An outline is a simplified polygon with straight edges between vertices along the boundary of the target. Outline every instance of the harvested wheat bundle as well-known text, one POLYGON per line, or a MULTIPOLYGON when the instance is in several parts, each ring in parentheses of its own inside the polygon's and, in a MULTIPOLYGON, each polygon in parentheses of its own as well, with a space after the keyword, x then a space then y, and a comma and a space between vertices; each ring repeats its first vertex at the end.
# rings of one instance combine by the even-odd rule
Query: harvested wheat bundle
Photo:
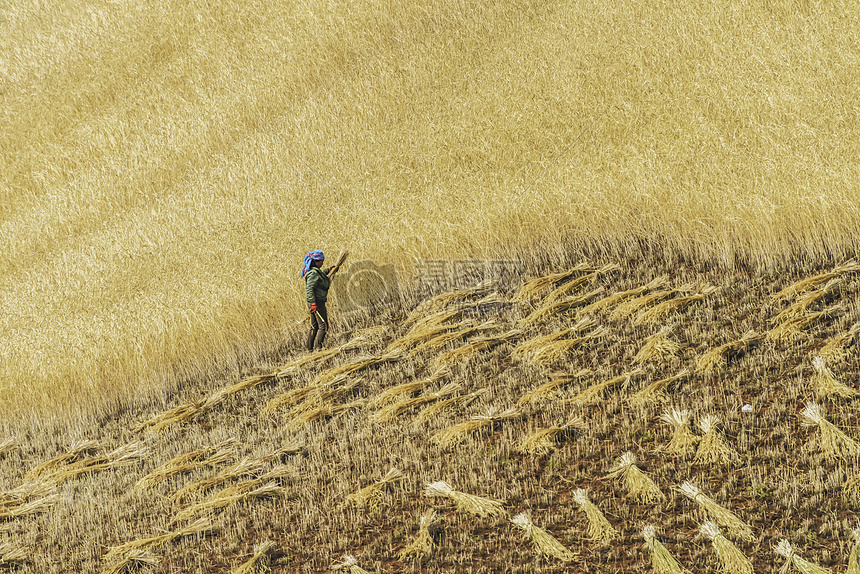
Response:
POLYGON ((334 265, 330 268, 327 274, 328 278, 333 278, 340 268, 345 262, 349 254, 349 250, 341 250, 336 260, 334 265))
POLYGON ((408 326, 417 322, 421 319, 454 303, 460 303, 476 297, 486 296, 492 297, 493 283, 481 283, 472 288, 438 294, 422 302, 413 309, 402 323, 403 326, 408 326))
POLYGON ((436 351, 450 344, 450 343, 464 339, 478 333, 489 330, 498 329, 499 325, 495 321, 491 320, 480 324, 470 324, 462 327, 455 331, 440 334, 417 345, 409 352, 410 356, 415 356, 421 353, 436 351))
POLYGON ((721 506, 712 499, 702 493, 693 483, 686 481, 681 485, 680 490, 683 494, 698 504, 708 517, 724 529, 733 538, 747 541, 751 541, 755 540, 751 527, 744 522, 729 510, 721 506))
POLYGON ((845 484, 843 486, 843 493, 850 499, 856 500, 860 495, 860 470, 855 470, 851 475, 847 477, 845 484))
POLYGON ((583 369, 574 374, 556 376, 546 383, 544 383, 533 390, 526 393, 518 400, 517 406, 523 406, 534 403, 542 399, 553 400, 558 398, 557 393, 563 387, 578 379, 593 374, 589 369, 583 369))
POLYGON ((433 404, 426 407, 417 415, 416 422, 420 423, 424 423, 439 416, 444 411, 455 406, 467 406, 472 402, 482 395, 487 392, 487 389, 479 389, 478 391, 445 399, 439 400, 433 404))
POLYGON ((521 325, 527 326, 542 322, 549 318, 563 313, 575 308, 583 306, 604 290, 603 286, 598 288, 582 295, 571 297, 558 301, 549 302, 538 308, 521 320, 521 325))
POLYGON ((851 260, 836 267, 831 271, 801 280, 789 286, 772 296, 772 300, 777 301, 799 295, 815 288, 820 285, 825 283, 844 274, 854 272, 860 271, 860 264, 853 260, 851 260))
POLYGON ((706 416, 699 421, 699 427, 703 434, 699 441, 698 447, 692 464, 716 465, 737 463, 740 459, 740 455, 724 441, 717 431, 718 418, 711 416, 706 416))
POLYGON ((302 355, 298 358, 290 362, 280 366, 273 374, 276 378, 281 378, 287 375, 291 372, 302 367, 317 363, 321 363, 337 355, 375 343, 379 338, 381 333, 385 333, 389 330, 387 326, 374 326, 357 331, 350 340, 346 343, 337 347, 319 350, 312 353, 302 355))
POLYGON ((693 295, 678 297, 663 301, 652 307, 639 313, 635 321, 636 326, 645 323, 654 323, 664 319, 668 315, 674 312, 680 311, 695 302, 702 300, 706 297, 718 291, 720 287, 701 285, 693 295))
POLYGON ((572 398, 563 401, 564 404, 570 404, 578 406, 585 406, 598 401, 605 390, 621 385, 626 387, 632 377, 642 373, 642 369, 635 369, 635 370, 593 385, 585 389, 572 398))
POLYGON ((406 351, 415 346, 440 335, 451 331, 454 327, 447 325, 434 325, 423 330, 416 332, 411 331, 389 344, 386 350, 391 352, 398 351, 406 351))
POLYGON ((666 451, 677 454, 685 455, 693 451, 699 439, 691 432, 689 411, 683 410, 679 410, 673 407, 665 412, 660 419, 669 424, 673 427, 673 434, 669 443, 666 447, 666 451))
POLYGON ((726 357, 731 354, 739 354, 747 351, 755 345, 759 343, 764 339, 764 335, 755 332, 751 330, 746 333, 739 339, 722 345, 710 351, 698 358, 695 371, 701 373, 709 373, 724 365, 726 361, 726 357))
POLYGON ((30 562, 30 556, 31 552, 24 548, 8 542, 0 542, 0 567, 7 568, 17 567, 30 562))
POLYGON ((559 338, 538 343, 533 340, 526 345, 520 345, 514 352, 526 360, 541 365, 549 365, 557 362, 568 356, 573 349, 579 348, 601 337, 605 336, 608 331, 604 327, 599 327, 592 332, 579 337, 571 338, 559 338))
POLYGON ((583 261, 578 264, 574 267, 565 271, 529 280, 524 283, 513 297, 513 301, 526 302, 542 297, 546 293, 553 289, 559 283, 568 279, 580 271, 589 271, 594 268, 590 263, 583 261))
POLYGON ((91 440, 86 439, 73 442, 65 453, 42 463, 31 470, 24 476, 25 480, 34 479, 52 472, 56 469, 79 460, 80 458, 93 452, 100 446, 98 442, 91 440))
POLYGON ((124 574, 132 571, 144 566, 154 566, 159 563, 160 558, 144 550, 134 550, 129 552, 119 561, 107 567, 101 574, 124 574))
POLYGON ((138 552, 162 546, 178 539, 196 535, 213 531, 214 527, 211 519, 205 517, 197 520, 180 529, 156 536, 152 537, 137 539, 117 546, 111 546, 105 556, 106 560, 125 556, 135 552, 138 552))
POLYGON ((269 400, 261 412, 261 416, 267 416, 284 407, 291 407, 305 400, 319 388, 314 384, 310 384, 305 386, 282 393, 269 400))
POLYGON ((25 516, 42 513, 55 504, 59 499, 59 494, 51 494, 46 496, 41 497, 30 500, 22 500, 15 502, 7 502, 0 505, 0 520, 5 520, 19 518, 25 516))
POLYGON ((538 336, 522 342, 517 345, 512 354, 515 356, 523 356, 534 350, 542 347, 546 344, 575 335, 579 334, 589 329, 596 327, 597 323, 594 319, 586 317, 577 321, 573 326, 545 335, 538 336))
POLYGON ((502 422, 522 418, 523 412, 515 407, 499 412, 494 408, 491 408, 487 414, 475 416, 470 419, 440 430, 430 437, 430 442, 443 446, 452 446, 463 441, 467 436, 485 431, 491 431, 496 424, 502 422))
POLYGON ((315 385, 315 388, 299 402, 292 406, 288 416, 296 417, 304 413, 330 404, 336 401, 340 401, 352 395, 356 389, 364 384, 364 378, 350 379, 346 377, 341 377, 323 385, 315 385))
POLYGON ((359 509, 363 509, 369 505, 375 505, 381 500, 383 491, 390 486, 397 482, 404 480, 405 477, 401 471, 395 467, 390 470, 380 481, 373 483, 346 497, 346 503, 359 509))
POLYGON ((643 407, 658 402, 669 400, 665 390, 671 385, 687 378, 690 374, 687 369, 684 369, 677 374, 654 382, 644 387, 631 396, 629 401, 632 405, 643 407))
POLYGON ((633 359, 633 364, 643 364, 649 362, 662 362, 677 357, 677 354, 681 347, 679 343, 669 338, 672 328, 670 327, 664 327, 657 333, 646 338, 646 342, 633 359))
POLYGON ((428 484, 425 489, 425 495, 433 497, 441 496, 449 498, 455 502, 458 510, 484 518, 491 516, 495 516, 504 515, 505 513, 502 503, 488 498, 456 491, 449 485, 443 481, 438 481, 433 483, 428 484))
POLYGON ((769 330, 766 335, 769 340, 780 342, 790 341, 801 334, 802 330, 821 319, 835 316, 842 312, 843 308, 839 304, 821 311, 809 313, 804 315, 787 320, 769 330))
POLYGON ((792 566, 802 574, 831 574, 830 570, 810 562, 802 558, 796 554, 793 548, 787 539, 781 539, 773 549, 777 554, 786 558, 786 564, 779 572, 789 572, 792 566))
POLYGON ((187 473, 202 467, 212 466, 231 461, 235 456, 234 450, 237 443, 236 439, 229 439, 212 447, 208 447, 180 455, 168 461, 138 481, 135 488, 140 492, 150 489, 174 476, 187 473))
POLYGON ((325 385, 335 380, 368 368, 382 364, 394 362, 401 360, 405 356, 403 352, 399 351, 392 351, 378 356, 370 356, 360 357, 352 361, 324 371, 317 377, 313 384, 319 387, 325 385))
POLYGON ((752 563, 741 551, 736 545, 722 534, 717 524, 711 521, 707 521, 700 526, 700 533, 706 538, 712 542, 715 552, 721 563, 723 570, 726 574, 754 574, 752 563))
POLYGON ((271 560, 271 556, 272 552, 276 546, 274 542, 270 541, 265 541, 255 546, 252 557, 247 561, 231 572, 231 574, 264 574, 270 572, 271 560))
POLYGON ((330 565, 330 570, 348 570, 349 574, 371 574, 359 566, 356 558, 351 555, 345 555, 343 563, 330 565))
POLYGON ((620 477, 624 484, 628 497, 642 504, 656 503, 666 499, 664 494, 652 479, 636 466, 636 459, 633 453, 628 451, 622 454, 608 474, 608 478, 620 477))
POLYGON ((594 284, 598 278, 599 274, 594 272, 589 274, 580 276, 560 285, 553 290, 546 296, 545 301, 548 302, 558 301, 570 295, 575 292, 586 284, 594 284))
POLYGON ((646 525, 642 531, 642 535, 645 541, 645 545, 651 553, 652 564, 652 568, 656 574, 689 574, 689 571, 682 567, 663 544, 656 538, 656 529, 651 525, 646 525))
POLYGON ((846 574, 860 574, 860 530, 854 529, 852 532, 852 537, 854 541, 848 560, 848 564, 846 574))
POLYGON ((464 307, 458 305, 453 307, 444 309, 440 311, 425 316, 416 321, 407 332, 407 335, 416 335, 427 332, 443 325, 449 329, 455 327, 452 325, 444 325, 449 322, 458 320, 462 318, 464 313, 464 307))
POLYGON ((647 293, 619 304, 609 315, 610 320, 618 320, 627 318, 637 313, 644 308, 656 303, 660 302, 678 293, 675 289, 662 289, 647 293))
POLYGON ((434 543, 431 530, 435 529, 438 525, 436 513, 432 508, 423 514, 419 521, 419 528, 418 533, 414 540, 399 553, 399 560, 404 561, 413 560, 418 562, 428 559, 432 551, 434 543))
POLYGON ((192 418, 201 412, 206 402, 205 399, 180 405, 167 411, 138 424, 134 429, 135 432, 140 432, 146 430, 157 432, 175 423, 184 422, 192 418))
POLYGON ((387 404, 399 401, 408 395, 412 395, 423 390, 427 387, 449 376, 451 372, 449 368, 442 368, 436 370, 431 376, 424 379, 403 383, 386 389, 371 400, 370 404, 374 407, 380 407, 387 404))
POLYGON ((14 437, 10 437, 1 441, 0 442, 0 456, 5 455, 15 450, 20 450, 20 446, 17 441, 14 437))
POLYGON ((287 424, 290 427, 296 429, 316 421, 336 416, 354 409, 367 407, 367 399, 357 399, 349 403, 343 404, 337 404, 329 403, 305 410, 290 420, 287 424))
POLYGON ((825 286, 820 289, 809 292, 783 310, 770 320, 771 322, 777 323, 801 316, 808 312, 809 308, 817 302, 832 294, 836 286, 840 284, 843 280, 842 278, 834 278, 827 282, 825 286))
POLYGON ((566 548, 553 536, 542 528, 536 526, 528 513, 521 513, 510 520, 514 525, 522 529, 525 533, 526 538, 531 540, 535 548, 540 554, 558 559, 565 562, 573 560, 576 555, 566 548))
POLYGON ((449 383, 437 391, 420 395, 416 397, 411 397, 403 398, 394 403, 388 405, 370 415, 370 420, 379 423, 387 422, 393 419, 401 413, 442 399, 462 389, 461 385, 457 383, 449 383))
POLYGON ((83 474, 89 474, 116 467, 131 461, 139 460, 147 454, 147 450, 143 443, 137 442, 122 446, 107 454, 102 456, 83 459, 53 470, 49 474, 45 475, 45 479, 58 484, 74 479, 83 474))
POLYGON ((834 396, 842 398, 850 398, 858 395, 857 390, 842 383, 836 380, 834 373, 828 368, 824 359, 819 356, 813 358, 812 362, 816 375, 814 378, 814 389, 818 399, 834 396))
POLYGON ((588 528, 587 532, 588 538, 592 541, 602 543, 606 543, 610 542, 616 538, 618 534, 597 506, 591 502, 586 489, 578 489, 572 492, 572 500, 578 504, 580 508, 586 515, 588 522, 588 528))
POLYGON ((659 277, 654 279, 646 285, 623 291, 614 293, 584 307, 579 311, 583 314, 592 314, 606 310, 629 299, 641 296, 650 291, 663 288, 667 286, 667 281, 665 277, 659 277))
POLYGON ((831 423, 824 418, 820 405, 814 402, 808 402, 802 412, 802 423, 806 426, 817 426, 821 432, 820 447, 825 458, 829 460, 840 460, 860 455, 860 445, 831 423))
POLYGON ((526 436, 519 444, 517 448, 519 452, 537 456, 544 456, 556 449, 558 440, 565 435, 575 430, 583 430, 587 427, 585 422, 580 416, 575 416, 564 424, 540 429, 526 436))
POLYGON ((263 470, 267 464, 281 457, 283 453, 280 449, 267 455, 257 458, 246 457, 234 465, 223 470, 215 476, 190 484, 176 492, 171 496, 171 500, 175 502, 238 478, 262 473, 263 470))
POLYGON ((836 362, 845 360, 849 356, 845 348, 853 342, 858 331, 860 331, 860 323, 854 323, 847 332, 835 336, 824 345, 819 352, 818 355, 824 359, 831 362, 836 362))
POLYGON ((436 360, 434 364, 437 368, 444 366, 458 363, 479 352, 485 351, 507 342, 513 341, 522 335, 522 331, 518 329, 514 329, 500 335, 494 336, 485 336, 479 337, 462 346, 458 347, 439 356, 436 360))
POLYGON ((284 488, 274 481, 262 484, 262 479, 255 479, 242 484, 241 489, 235 485, 210 497, 205 500, 185 508, 175 515, 174 522, 187 520, 203 512, 210 512, 223 510, 239 502, 260 498, 266 498, 283 494, 284 488), (257 487, 247 490, 252 484, 257 487))

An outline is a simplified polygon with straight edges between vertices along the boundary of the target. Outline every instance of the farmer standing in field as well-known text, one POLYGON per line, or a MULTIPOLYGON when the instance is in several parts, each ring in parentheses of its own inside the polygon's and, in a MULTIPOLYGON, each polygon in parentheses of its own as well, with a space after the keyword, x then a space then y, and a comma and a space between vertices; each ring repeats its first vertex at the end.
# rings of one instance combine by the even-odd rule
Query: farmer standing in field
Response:
POLYGON ((321 250, 315 249, 305 255, 301 275, 305 279, 306 289, 306 300, 311 314, 311 329, 308 337, 307 346, 308 351, 312 351, 316 348, 321 348, 328 329, 328 319, 326 307, 327 297, 331 281, 329 274, 332 268, 321 268, 325 256, 321 250))

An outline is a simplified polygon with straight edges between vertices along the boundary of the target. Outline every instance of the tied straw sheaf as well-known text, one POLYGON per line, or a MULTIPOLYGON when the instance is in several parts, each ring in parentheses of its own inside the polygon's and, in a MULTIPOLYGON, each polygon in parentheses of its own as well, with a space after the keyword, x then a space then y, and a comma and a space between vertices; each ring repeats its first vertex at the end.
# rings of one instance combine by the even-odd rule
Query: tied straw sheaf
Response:
POLYGON ((572 499, 586 515, 588 523, 587 536, 591 541, 599 543, 608 543, 617 538, 618 533, 597 506, 590 500, 586 489, 578 489, 572 492, 572 499))
POLYGON ((857 395, 857 390, 844 384, 837 380, 832 370, 827 367, 825 359, 820 356, 813 357, 812 363, 815 373, 813 379, 815 395, 820 399, 830 397, 851 398, 857 395))
POLYGON ((831 574, 830 570, 808 561, 797 555, 794 549, 787 539, 781 539, 774 548, 775 553, 787 559, 786 563, 780 570, 780 574, 788 574, 793 566, 796 570, 802 574, 831 574))
POLYGON ((669 387, 688 378, 690 374, 689 370, 684 369, 675 375, 658 380, 645 386, 630 397, 629 401, 631 405, 638 407, 645 407, 657 402, 662 402, 669 399, 667 392, 669 387))
POLYGON ((660 419, 672 426, 673 432, 670 441, 664 449, 669 452, 680 455, 685 455, 695 450, 696 445, 699 439, 691 430, 690 421, 690 415, 688 411, 672 407, 661 415, 660 419))
POLYGON ((354 506, 359 509, 363 509, 369 505, 378 503, 382 498, 384 490, 405 478, 402 472, 395 467, 389 470, 382 479, 363 488, 358 491, 347 496, 346 500, 347 504, 354 506))
POLYGON ((699 427, 703 434, 699 441, 698 447, 692 464, 707 465, 733 464, 740 460, 740 455, 724 441, 722 437, 717 431, 717 427, 719 420, 716 416, 708 415, 699 420, 699 427))
POLYGON ((820 432, 819 446, 825 458, 829 460, 842 460, 857 456, 860 452, 860 445, 841 430, 824 418, 821 406, 815 402, 808 402, 801 414, 804 426, 817 426, 820 432))
POLYGON ((399 557, 401 561, 414 560, 419 562, 428 558, 432 552, 434 544, 432 530, 438 528, 438 521, 436 511, 430 508, 423 514, 419 520, 419 529, 415 539, 400 552, 399 557))
POLYGON ((652 525, 646 525, 642 531, 642 535, 645 541, 645 546, 651 552, 652 568, 656 574, 689 574, 689 571, 682 567, 678 561, 674 558, 666 547, 656 538, 656 528, 652 525))
POLYGON ((583 430, 587 428, 585 421, 579 416, 574 416, 563 424, 545 428, 539 429, 528 435, 518 444, 518 450, 523 453, 539 456, 545 456, 557 448, 560 439, 576 430, 583 430))
POLYGON ((271 560, 272 554, 276 546, 275 542, 269 541, 264 541, 255 545, 252 557, 247 561, 232 571, 231 574, 265 574, 270 572, 271 560))
POLYGON ((751 562, 734 543, 724 536, 717 525, 711 521, 705 521, 700 528, 700 532, 704 537, 712 542, 716 554, 722 565, 724 571, 728 574, 753 574, 754 570, 751 562))
POLYGON ((506 514, 502 503, 488 498, 457 491, 452 488, 449 484, 443 481, 438 481, 426 485, 425 494, 431 497, 447 497, 454 501, 458 510, 470 514, 483 518, 494 516, 498 516, 506 514))
POLYGON ((531 540, 535 548, 539 553, 549 557, 553 557, 565 562, 573 560, 576 555, 565 547, 553 536, 550 533, 534 524, 529 514, 524 512, 517 515, 511 519, 512 523, 524 531, 526 537, 531 540))
POLYGON ((636 459, 634 454, 628 451, 621 455, 606 477, 611 478, 620 477, 627 492, 627 496, 643 504, 649 504, 663 501, 666 497, 654 481, 636 466, 636 459))
POLYGON ((500 412, 492 407, 486 415, 478 415, 470 419, 440 430, 431 437, 430 441, 441 446, 452 446, 461 442, 468 436, 474 434, 491 430, 498 423, 522 418, 524 412, 514 407, 500 412))
POLYGON ((723 528, 731 537, 745 541, 753 541, 755 538, 751 527, 739 518, 731 511, 721 506, 715 501, 701 492, 699 488, 689 481, 685 481, 681 486, 679 490, 692 501, 696 502, 709 518, 723 528))
POLYGON ((740 339, 726 343, 709 351, 700 357, 697 361, 695 369, 697 373, 702 373, 707 374, 716 370, 725 365, 729 356, 737 356, 748 351, 764 339, 764 335, 756 333, 755 331, 751 330, 742 335, 740 339))

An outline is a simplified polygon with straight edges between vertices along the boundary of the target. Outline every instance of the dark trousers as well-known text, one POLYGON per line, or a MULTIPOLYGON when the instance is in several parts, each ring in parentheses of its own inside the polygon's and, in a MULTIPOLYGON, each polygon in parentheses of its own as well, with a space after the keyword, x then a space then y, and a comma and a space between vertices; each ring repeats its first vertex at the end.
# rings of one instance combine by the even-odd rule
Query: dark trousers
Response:
POLYGON ((308 336, 307 345, 307 350, 310 351, 321 348, 328 329, 328 319, 326 306, 326 302, 317 302, 317 313, 311 313, 311 329, 308 336))

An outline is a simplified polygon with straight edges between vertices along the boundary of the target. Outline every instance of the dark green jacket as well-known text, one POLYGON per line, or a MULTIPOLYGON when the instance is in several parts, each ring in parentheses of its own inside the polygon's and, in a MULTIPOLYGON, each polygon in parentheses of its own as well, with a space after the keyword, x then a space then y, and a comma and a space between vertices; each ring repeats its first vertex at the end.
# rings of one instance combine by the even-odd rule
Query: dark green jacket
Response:
POLYGON ((327 301, 327 296, 331 281, 328 274, 330 267, 322 268, 313 267, 305 274, 306 288, 306 299, 308 303, 318 303, 327 301))

